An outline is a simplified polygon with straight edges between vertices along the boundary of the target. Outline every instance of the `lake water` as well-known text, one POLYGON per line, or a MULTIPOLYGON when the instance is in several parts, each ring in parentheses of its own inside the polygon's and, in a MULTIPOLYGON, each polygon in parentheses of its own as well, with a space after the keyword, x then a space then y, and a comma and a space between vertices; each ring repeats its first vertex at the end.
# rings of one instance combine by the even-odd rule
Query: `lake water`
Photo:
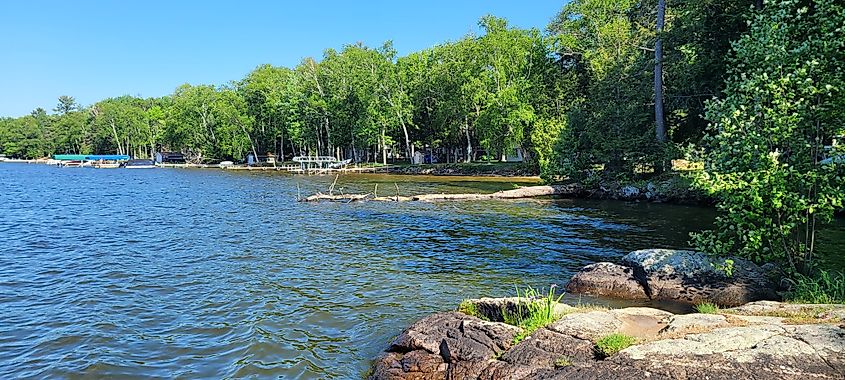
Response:
MULTIPOLYGON (((537 200, 435 203, 304 204, 296 202, 297 196, 328 189, 334 177, 178 169, 130 170, 63 169, 41 165, 0 164, 0 378, 20 377, 203 378, 244 377, 323 378, 360 378, 373 358, 408 324, 425 314, 454 308, 462 298, 513 295, 515 284, 546 288, 550 283, 564 284, 579 267, 598 261, 615 261, 631 250, 654 247, 685 248, 689 232, 707 226, 714 216, 709 209, 681 206, 575 200, 537 200)), ((345 192, 372 191, 379 183, 379 194, 492 191, 514 187, 513 180, 369 175, 341 177, 336 188, 345 192)), ((825 236, 841 245, 842 232, 825 236)))

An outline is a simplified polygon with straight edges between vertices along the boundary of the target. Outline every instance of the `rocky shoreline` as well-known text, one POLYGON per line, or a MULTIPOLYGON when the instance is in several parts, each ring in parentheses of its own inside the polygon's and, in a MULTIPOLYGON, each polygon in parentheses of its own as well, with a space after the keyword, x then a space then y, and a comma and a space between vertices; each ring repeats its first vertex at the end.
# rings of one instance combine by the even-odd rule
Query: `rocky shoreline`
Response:
MULTIPOLYGON (((607 199, 631 201, 641 201, 690 204, 712 205, 713 199, 706 194, 692 188, 690 180, 678 173, 654 178, 650 180, 621 182, 609 180, 603 180, 593 183, 577 183, 565 182, 566 185, 575 185, 582 189, 578 197, 597 199, 607 199)), ((502 165, 498 164, 485 165, 475 164, 462 164, 407 165, 391 167, 389 174, 404 175, 459 176, 532 178, 539 179, 536 169, 529 166, 517 164, 502 165)))
MULTIPOLYGON (((539 330, 514 345, 514 338, 521 329, 494 319, 495 315, 470 316, 457 311, 434 314, 415 323, 396 338, 385 352, 375 360, 369 379, 621 379, 626 378, 681 379, 842 379, 845 369, 845 305, 802 305, 760 301, 714 314, 696 314, 678 315, 652 308, 630 308, 611 310, 599 310, 560 305, 568 310, 559 320, 539 330), (635 339, 636 343, 607 357, 597 353, 596 341, 611 334, 624 334, 635 339)), ((483 304, 510 302, 506 300, 482 300, 473 301, 483 304)))
POLYGON ((736 307, 724 309, 715 308, 707 313, 675 314, 654 308, 636 307, 617 309, 558 303, 554 305, 555 320, 525 337, 521 327, 505 323, 506 315, 521 311, 519 307, 527 299, 511 298, 482 298, 462 302, 460 310, 433 314, 418 321, 402 332, 374 362, 368 379, 606 379, 629 378, 680 379, 843 379, 845 375, 845 305, 818 305, 790 304, 760 299, 776 299, 775 284, 770 277, 777 274, 775 269, 739 262, 732 276, 725 276, 706 256, 687 251, 645 250, 628 254, 620 264, 600 263, 587 266, 570 281, 567 291, 636 299, 669 299, 693 304, 709 302, 736 307), (603 348, 604 342, 612 338, 630 342, 611 352, 603 348))

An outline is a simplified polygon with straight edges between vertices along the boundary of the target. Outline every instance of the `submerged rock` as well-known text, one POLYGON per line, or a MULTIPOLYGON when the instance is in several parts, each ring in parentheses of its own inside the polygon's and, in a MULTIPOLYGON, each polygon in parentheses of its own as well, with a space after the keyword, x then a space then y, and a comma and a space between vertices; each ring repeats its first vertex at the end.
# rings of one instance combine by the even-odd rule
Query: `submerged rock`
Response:
POLYGON ((735 306, 758 300, 774 300, 779 298, 774 290, 776 286, 767 276, 768 272, 752 262, 735 259, 733 274, 729 276, 717 269, 719 264, 713 261, 706 255, 691 251, 659 249, 651 249, 632 252, 623 257, 621 264, 599 263, 586 266, 572 278, 566 289, 573 293, 582 293, 626 299, 642 299, 669 300, 695 304, 703 302, 710 302, 726 306, 735 306))
MULTIPOLYGON (((784 318, 761 319, 756 322, 732 319, 742 313, 752 314, 805 315, 809 309, 834 315, 845 310, 845 305, 790 305, 762 301, 743 308, 729 309, 725 315, 698 314, 678 315, 650 308, 630 308, 614 310, 590 310, 570 308, 566 316, 512 346, 513 338, 520 330, 516 327, 497 322, 490 322, 456 312, 434 314, 417 322, 403 332, 374 363, 371 379, 605 379, 628 378, 677 379, 842 379, 845 372, 845 329, 824 319, 816 319, 813 324, 792 325, 784 322, 784 318), (595 340, 612 333, 621 333, 638 337, 638 343, 602 360, 594 352, 595 340)), ((507 306, 514 299, 484 299, 477 302, 507 306)))

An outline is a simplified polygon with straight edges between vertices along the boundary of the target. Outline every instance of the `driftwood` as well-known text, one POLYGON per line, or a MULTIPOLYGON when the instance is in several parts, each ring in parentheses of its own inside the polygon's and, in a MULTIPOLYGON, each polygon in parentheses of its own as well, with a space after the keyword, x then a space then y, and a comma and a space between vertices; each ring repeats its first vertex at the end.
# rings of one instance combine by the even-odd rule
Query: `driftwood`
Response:
POLYGON ((339 202, 372 201, 398 202, 417 201, 427 202, 448 201, 473 200, 517 199, 547 196, 573 196, 578 194, 581 190, 579 186, 572 184, 570 185, 551 185, 523 187, 511 190, 505 190, 487 194, 426 194, 411 196, 401 196, 397 194, 396 196, 376 196, 372 193, 364 194, 346 194, 338 195, 318 193, 305 198, 300 199, 300 201, 308 202, 331 201, 339 202))

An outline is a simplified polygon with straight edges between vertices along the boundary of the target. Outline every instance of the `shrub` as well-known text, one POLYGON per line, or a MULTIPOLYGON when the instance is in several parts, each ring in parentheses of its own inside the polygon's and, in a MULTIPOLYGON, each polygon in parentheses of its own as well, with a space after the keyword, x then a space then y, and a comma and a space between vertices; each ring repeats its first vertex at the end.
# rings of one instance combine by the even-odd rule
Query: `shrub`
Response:
POLYGON ((603 337, 596 342, 596 350, 602 357, 609 357, 626 348, 636 343, 636 338, 628 335, 618 333, 614 333, 603 337))
POLYGON ((813 277, 796 274, 791 281, 791 290, 787 296, 788 300, 793 302, 808 303, 845 303, 845 273, 839 272, 830 272, 822 270, 813 277))

